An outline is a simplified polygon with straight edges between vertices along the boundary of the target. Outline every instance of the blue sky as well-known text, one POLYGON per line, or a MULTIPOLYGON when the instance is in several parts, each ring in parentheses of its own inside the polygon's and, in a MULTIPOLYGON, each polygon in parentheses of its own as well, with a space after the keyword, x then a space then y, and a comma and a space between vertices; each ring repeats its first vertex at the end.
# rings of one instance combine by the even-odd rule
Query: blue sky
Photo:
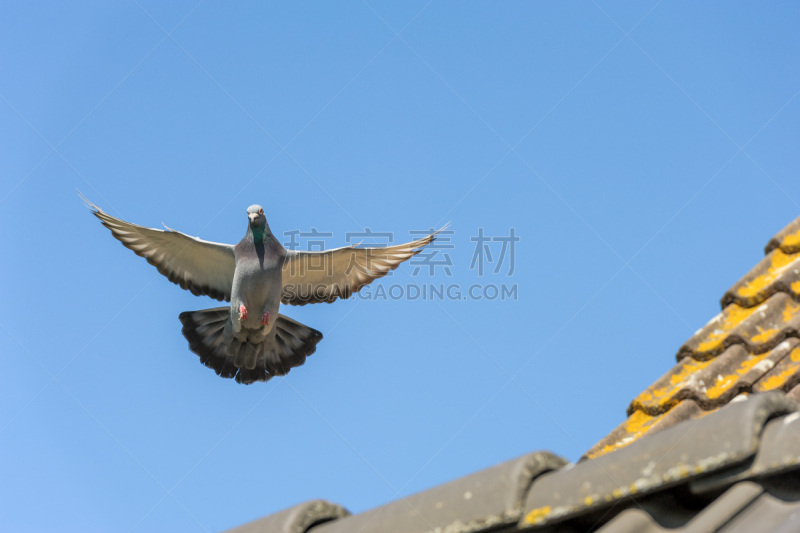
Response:
POLYGON ((395 2, 285 3, 120 1, 0 5, 0 247, 0 326, 0 457, 0 524, 10 531, 219 531, 309 499, 326 498, 357 512, 534 450, 549 450, 574 460, 623 420, 629 400, 673 365, 678 346, 719 311, 719 297, 761 258, 766 240, 799 214, 800 48, 797 5, 675 2, 395 2), (179 289, 112 238, 78 199, 76 188, 111 214, 142 225, 172 227, 208 240, 235 243, 245 234, 247 206, 261 203, 275 233, 315 228, 333 234, 326 246, 344 245, 346 233, 369 227, 407 241, 410 232, 452 222, 452 277, 439 268, 433 278, 406 265, 381 284, 517 284, 518 300, 355 300, 282 310, 326 335, 315 355, 286 378, 244 388, 200 365, 180 333, 179 312, 219 305, 179 289), (519 235, 513 275, 469 269, 479 227, 489 236, 519 235))

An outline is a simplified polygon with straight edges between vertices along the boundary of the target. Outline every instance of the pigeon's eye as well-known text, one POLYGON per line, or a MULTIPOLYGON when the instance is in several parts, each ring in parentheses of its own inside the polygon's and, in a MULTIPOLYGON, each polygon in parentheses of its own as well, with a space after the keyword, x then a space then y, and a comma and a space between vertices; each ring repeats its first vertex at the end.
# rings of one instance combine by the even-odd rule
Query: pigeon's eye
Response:
POLYGON ((259 212, 259 214, 264 214, 264 213, 263 209, 260 209, 259 212))

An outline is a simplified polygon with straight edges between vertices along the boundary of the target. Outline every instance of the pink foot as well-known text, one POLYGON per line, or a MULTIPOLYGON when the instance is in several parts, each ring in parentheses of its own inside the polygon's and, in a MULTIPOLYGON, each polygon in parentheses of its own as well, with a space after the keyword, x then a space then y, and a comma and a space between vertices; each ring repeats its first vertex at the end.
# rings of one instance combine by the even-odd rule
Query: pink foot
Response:
POLYGON ((261 325, 265 325, 263 326, 269 325, 270 314, 267 310, 267 312, 265 312, 261 319, 261 325))
POLYGON ((247 310, 245 306, 244 305, 240 305, 239 310, 240 316, 240 320, 243 321, 247 320, 247 310))

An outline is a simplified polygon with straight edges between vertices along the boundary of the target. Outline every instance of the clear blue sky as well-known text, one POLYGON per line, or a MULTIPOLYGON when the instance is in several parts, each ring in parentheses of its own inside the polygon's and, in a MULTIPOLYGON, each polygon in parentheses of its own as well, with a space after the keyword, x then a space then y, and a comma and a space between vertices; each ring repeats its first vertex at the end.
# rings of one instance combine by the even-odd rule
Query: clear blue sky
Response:
MULTIPOLYGON (((357 512, 540 448, 574 459, 623 420, 629 400, 673 365, 678 346, 717 313, 723 292, 759 260, 768 238, 799 214, 800 46, 796 3, 639 3, 464 2, 239 3, 141 1, 5 4, 0 7, 0 292, 0 458, 0 529, 11 531, 219 531, 309 499, 326 498, 357 512), (328 247, 345 244, 345 234, 367 227, 407 240, 410 232, 452 221, 452 275, 419 273, 414 283, 518 284, 518 301, 351 301, 283 310, 326 335, 315 355, 286 378, 247 387, 219 378, 187 350, 177 314, 220 304, 182 291, 113 239, 77 198, 77 188, 109 213, 139 224, 174 228, 210 240, 235 243, 245 234, 247 206, 262 203, 274 231, 331 231, 328 247), (482 226, 488 236, 519 235, 514 274, 470 271, 475 236, 482 226)), ((411 283, 413 267, 405 267, 382 285, 411 283)))

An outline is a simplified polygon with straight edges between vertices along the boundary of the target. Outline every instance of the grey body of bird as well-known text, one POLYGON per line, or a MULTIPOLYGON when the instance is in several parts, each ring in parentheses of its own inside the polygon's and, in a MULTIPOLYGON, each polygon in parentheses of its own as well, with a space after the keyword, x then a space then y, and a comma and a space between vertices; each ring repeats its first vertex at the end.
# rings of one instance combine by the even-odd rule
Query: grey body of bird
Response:
POLYGON ((302 251, 286 250, 271 232, 262 208, 256 204, 248 209, 248 227, 244 238, 235 246, 201 240, 170 229, 162 230, 135 225, 111 216, 84 198, 91 210, 122 244, 144 258, 171 281, 196 295, 206 295, 217 300, 230 302, 230 306, 181 313, 182 333, 205 366, 213 368, 218 375, 248 384, 288 373, 290 369, 303 364, 322 339, 322 333, 279 313, 280 305, 304 305, 310 303, 330 303, 339 298, 345 298, 396 268, 434 240, 436 233, 406 244, 382 248, 366 248, 351 246, 321 251, 302 251))

